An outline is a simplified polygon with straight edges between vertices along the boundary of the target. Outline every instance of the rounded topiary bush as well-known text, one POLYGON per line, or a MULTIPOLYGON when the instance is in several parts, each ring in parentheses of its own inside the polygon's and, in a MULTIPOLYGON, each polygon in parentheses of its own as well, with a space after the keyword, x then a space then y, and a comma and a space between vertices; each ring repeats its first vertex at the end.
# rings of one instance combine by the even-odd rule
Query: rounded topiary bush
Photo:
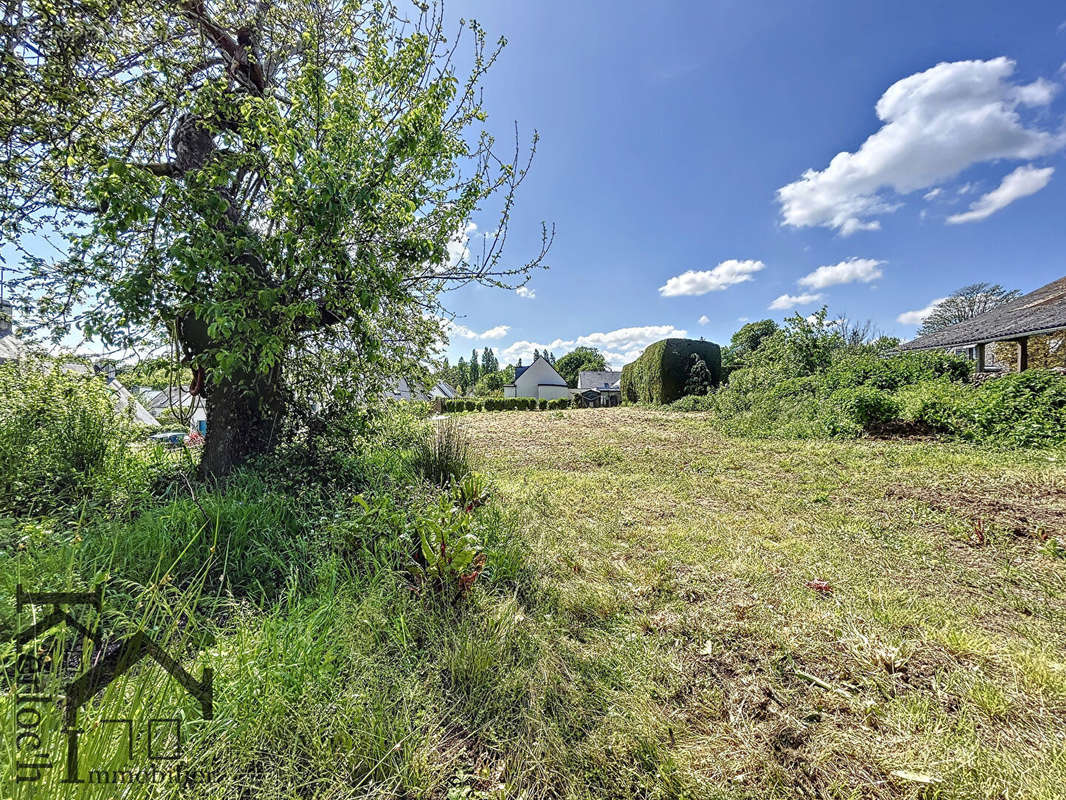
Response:
POLYGON ((686 395, 686 385, 689 381, 693 354, 704 360, 710 374, 710 387, 717 387, 721 379, 721 350, 717 344, 703 340, 675 339, 660 340, 647 347, 636 361, 623 367, 621 379, 621 392, 623 401, 627 403, 641 402, 659 404, 670 403, 686 395))

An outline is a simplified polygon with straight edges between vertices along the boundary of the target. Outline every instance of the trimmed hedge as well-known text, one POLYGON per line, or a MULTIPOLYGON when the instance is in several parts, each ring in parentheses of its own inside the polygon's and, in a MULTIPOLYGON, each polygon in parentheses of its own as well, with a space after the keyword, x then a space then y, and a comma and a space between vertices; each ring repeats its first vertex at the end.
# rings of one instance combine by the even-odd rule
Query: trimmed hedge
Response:
POLYGON ((551 400, 525 397, 511 398, 491 397, 483 399, 475 399, 459 398, 443 400, 440 405, 442 413, 454 413, 476 411, 546 410, 553 410, 571 408, 571 400, 567 398, 559 398, 551 400))
POLYGON ((621 391, 623 402, 630 403, 641 402, 659 404, 670 403, 684 396, 691 366, 691 356, 695 354, 702 358, 707 365, 712 377, 712 387, 716 387, 721 381, 721 351, 720 346, 710 341, 687 339, 666 339, 649 345, 637 359, 623 368, 621 380, 621 391))

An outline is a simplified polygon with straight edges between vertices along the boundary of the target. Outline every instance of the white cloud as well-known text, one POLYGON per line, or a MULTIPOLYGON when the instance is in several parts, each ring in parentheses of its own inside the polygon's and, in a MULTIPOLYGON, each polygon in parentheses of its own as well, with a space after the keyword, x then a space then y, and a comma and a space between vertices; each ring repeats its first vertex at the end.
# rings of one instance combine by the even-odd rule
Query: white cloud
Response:
POLYGON ((699 271, 691 270, 670 278, 665 285, 659 288, 659 293, 665 297, 702 295, 712 291, 724 290, 732 285, 752 280, 752 274, 763 269, 765 265, 762 261, 730 259, 722 262, 712 269, 699 271))
POLYGON ((479 333, 466 326, 462 325, 447 319, 444 323, 445 329, 450 337, 456 337, 468 339, 496 339, 501 338, 507 334, 511 326, 503 325, 497 325, 479 333))
POLYGON ((708 316, 704 314, 699 317, 698 322, 701 325, 705 325, 709 324, 710 320, 708 316))
POLYGON ((925 308, 904 312, 897 316, 897 322, 908 325, 919 325, 932 313, 936 306, 948 298, 938 298, 929 303, 925 308))
POLYGON ((447 246, 448 256, 448 265, 453 267, 465 261, 469 261, 470 255, 468 244, 470 237, 477 229, 477 225, 472 222, 468 222, 464 228, 456 232, 455 236, 449 241, 447 246))
POLYGON ((744 323, 748 322, 750 318, 746 316, 742 316, 737 318, 737 321, 744 323))
POLYGON ((797 306, 810 304, 821 300, 823 296, 821 293, 804 293, 799 295, 794 295, 784 294, 775 299, 768 307, 771 310, 784 310, 791 309, 797 306))
POLYGON ((515 363, 520 357, 526 365, 531 361, 534 349, 542 351, 549 350, 559 357, 579 346, 596 347, 603 352, 608 364, 619 368, 635 359, 650 344, 663 338, 685 338, 688 332, 670 325, 652 325, 617 329, 609 332, 597 332, 580 336, 575 339, 556 339, 548 343, 540 343, 522 340, 513 343, 502 350, 499 357, 502 363, 515 363))
POLYGON ((851 258, 836 264, 820 266, 813 272, 801 278, 797 281, 799 285, 814 289, 823 289, 834 285, 858 282, 868 283, 883 276, 883 271, 878 267, 885 262, 867 258, 851 258))
POLYGON ((943 192, 942 188, 938 187, 931 190, 923 195, 923 199, 930 201, 934 199, 939 196, 943 192))
POLYGON ((515 289, 516 293, 519 297, 529 299, 535 299, 536 293, 534 289, 531 289, 526 286, 521 286, 515 289))
POLYGON ((1016 64, 1006 57, 988 60, 941 63, 925 71, 908 76, 889 87, 876 104, 876 112, 883 125, 854 152, 839 152, 824 170, 808 169, 799 180, 780 188, 777 193, 784 223, 796 227, 826 226, 844 235, 881 227, 875 216, 896 210, 900 203, 884 190, 901 195, 929 188, 958 174, 971 165, 998 159, 1028 160, 1052 153, 1066 145, 1066 137, 1025 125, 1018 110, 1027 106, 1047 106, 1057 87, 1043 78, 1024 86, 1009 82, 1016 64))
POLYGON ((1040 169, 1030 166, 1021 166, 1005 176, 997 188, 983 195, 971 204, 969 211, 953 215, 947 218, 949 225, 983 220, 1016 200, 1033 194, 1044 188, 1050 180, 1055 168, 1049 167, 1040 169))

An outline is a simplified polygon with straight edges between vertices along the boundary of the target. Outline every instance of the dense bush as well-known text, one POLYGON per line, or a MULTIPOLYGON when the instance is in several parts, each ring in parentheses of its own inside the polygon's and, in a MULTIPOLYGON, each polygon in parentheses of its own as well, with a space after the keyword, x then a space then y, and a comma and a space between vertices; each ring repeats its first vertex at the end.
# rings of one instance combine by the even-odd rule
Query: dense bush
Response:
POLYGON ((71 373, 48 361, 4 364, 0 370, 0 511, 18 516, 49 513, 81 501, 110 502, 147 494, 156 475, 169 463, 158 448, 140 444, 135 451, 131 446, 141 433, 128 410, 120 411, 116 406, 115 397, 100 378, 71 373))
POLYGON ((974 390, 975 398, 967 407, 973 419, 974 436, 1021 445, 1039 445, 1054 442, 1066 442, 1066 376, 1047 370, 1030 370, 1025 372, 1007 375, 981 384, 974 390))
POLYGON ((717 386, 721 378, 721 351, 717 344, 701 340, 685 339, 665 339, 648 346, 637 360, 623 367, 621 382, 622 400, 627 403, 643 402, 659 404, 672 402, 685 396, 692 366, 692 356, 697 355, 705 363, 710 375, 710 386, 717 386))
POLYGON ((830 397, 831 404, 842 411, 845 416, 863 430, 871 430, 898 417, 900 406, 899 401, 887 392, 872 385, 859 385, 837 389, 830 397))
POLYGON ((826 321, 824 311, 810 318, 792 317, 785 326, 764 337, 758 347, 744 358, 744 366, 732 372, 726 385, 704 397, 685 397, 671 406, 680 411, 711 411, 718 425, 728 432, 762 436, 841 437, 880 432, 904 425, 910 430, 942 433, 973 440, 1012 445, 1043 445, 1066 442, 1066 377, 1043 369, 1006 375, 975 386, 968 382, 973 367, 967 359, 939 352, 890 353, 878 343, 856 344, 840 334, 840 327, 826 321))
POLYGON ((833 361, 825 376, 826 385, 832 390, 849 387, 868 386, 891 392, 906 386, 929 380, 943 378, 953 381, 966 380, 972 373, 972 365, 967 359, 937 351, 912 351, 886 357, 870 351, 849 352, 833 361))

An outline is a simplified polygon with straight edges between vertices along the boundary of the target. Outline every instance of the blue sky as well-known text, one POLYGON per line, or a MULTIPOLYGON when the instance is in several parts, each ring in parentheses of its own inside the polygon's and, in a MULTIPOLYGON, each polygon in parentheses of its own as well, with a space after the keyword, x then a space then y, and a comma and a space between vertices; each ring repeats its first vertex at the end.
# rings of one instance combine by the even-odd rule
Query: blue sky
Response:
MULTIPOLYGON (((523 131, 540 130, 539 153, 515 210, 507 254, 518 262, 537 250, 540 220, 554 222, 558 231, 547 270, 532 276, 532 296, 471 286, 447 296, 459 323, 447 352, 452 360, 490 344, 506 362, 547 344, 558 356, 579 343, 601 346, 618 368, 647 344, 666 335, 702 336, 724 344, 744 320, 811 312, 825 302, 832 313, 874 322, 885 334, 913 337, 922 309, 964 284, 984 280, 1028 291, 1066 274, 1066 166, 1066 8, 1060 3, 643 2, 451 0, 449 15, 476 17, 492 35, 505 34, 510 42, 486 83, 490 128, 506 141, 516 119, 523 131)), ((488 214, 471 236, 493 226, 488 214)))

